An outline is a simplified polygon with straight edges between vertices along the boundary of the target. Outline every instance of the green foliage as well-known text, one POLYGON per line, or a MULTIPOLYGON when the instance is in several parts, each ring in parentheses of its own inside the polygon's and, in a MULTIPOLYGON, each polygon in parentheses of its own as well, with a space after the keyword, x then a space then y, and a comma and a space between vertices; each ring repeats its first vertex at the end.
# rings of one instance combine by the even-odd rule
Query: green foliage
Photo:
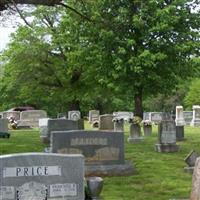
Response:
POLYGON ((85 111, 92 108, 107 112, 117 109, 122 110, 126 109, 131 110, 135 107, 135 112, 137 116, 142 116, 142 100, 148 96, 165 93, 170 94, 172 90, 179 81, 190 76, 194 76, 195 68, 198 62, 199 50, 199 13, 190 11, 196 4, 190 0, 167 1, 159 0, 144 1, 114 0, 98 0, 94 2, 85 1, 84 5, 81 1, 69 2, 70 6, 74 8, 86 17, 81 16, 71 10, 66 10, 59 8, 48 8, 40 7, 29 15, 34 16, 34 20, 30 23, 31 27, 21 26, 15 34, 9 48, 3 55, 3 66, 4 74, 1 78, 0 93, 1 109, 6 109, 12 106, 23 105, 31 105, 41 109, 47 109, 52 116, 57 112, 64 112, 70 109, 81 109, 85 111))
POLYGON ((190 86, 189 91, 187 95, 184 100, 185 104, 187 107, 187 108, 191 110, 193 105, 199 105, 200 103, 200 79, 197 79, 193 80, 190 86))

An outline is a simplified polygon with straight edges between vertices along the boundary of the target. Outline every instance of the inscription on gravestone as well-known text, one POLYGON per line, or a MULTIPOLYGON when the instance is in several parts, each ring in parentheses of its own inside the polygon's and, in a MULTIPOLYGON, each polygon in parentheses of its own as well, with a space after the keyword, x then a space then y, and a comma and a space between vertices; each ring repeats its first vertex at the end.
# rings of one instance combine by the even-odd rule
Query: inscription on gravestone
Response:
POLYGON ((57 131, 51 133, 51 148, 52 153, 62 153, 66 154, 75 153, 83 154, 86 160, 85 160, 87 164, 115 164, 124 163, 124 138, 122 132, 111 132, 105 131, 107 132, 99 131, 57 131))
POLYGON ((61 200, 65 199, 70 200, 84 200, 84 186, 83 182, 84 174, 84 160, 82 155, 65 155, 55 154, 33 153, 26 153, 24 154, 13 154, 5 156, 0 156, 0 181, 0 194, 1 200, 61 200))

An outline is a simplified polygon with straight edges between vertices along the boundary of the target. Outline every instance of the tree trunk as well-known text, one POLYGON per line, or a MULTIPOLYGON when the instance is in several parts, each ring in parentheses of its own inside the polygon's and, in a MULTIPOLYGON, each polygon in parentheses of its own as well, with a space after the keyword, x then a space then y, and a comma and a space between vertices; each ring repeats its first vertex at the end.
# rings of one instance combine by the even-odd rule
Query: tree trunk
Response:
POLYGON ((135 109, 134 116, 138 116, 142 118, 143 118, 143 113, 142 98, 142 88, 138 88, 135 95, 134 94, 134 99, 135 109))
POLYGON ((73 100, 73 101, 69 103, 68 108, 69 111, 75 110, 79 110, 80 112, 80 104, 79 100, 73 100))

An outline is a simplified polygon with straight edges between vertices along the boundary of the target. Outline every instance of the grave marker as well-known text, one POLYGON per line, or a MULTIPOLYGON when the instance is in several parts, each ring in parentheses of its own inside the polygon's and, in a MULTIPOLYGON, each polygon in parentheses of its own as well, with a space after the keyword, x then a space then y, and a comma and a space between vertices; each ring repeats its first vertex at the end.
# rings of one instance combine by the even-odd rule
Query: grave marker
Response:
POLYGON ((61 200, 65 199, 70 200, 84 200, 84 159, 82 155, 64 155, 56 154, 34 153, 25 153, 23 154, 13 154, 2 156, 0 156, 0 194, 1 200, 61 200))

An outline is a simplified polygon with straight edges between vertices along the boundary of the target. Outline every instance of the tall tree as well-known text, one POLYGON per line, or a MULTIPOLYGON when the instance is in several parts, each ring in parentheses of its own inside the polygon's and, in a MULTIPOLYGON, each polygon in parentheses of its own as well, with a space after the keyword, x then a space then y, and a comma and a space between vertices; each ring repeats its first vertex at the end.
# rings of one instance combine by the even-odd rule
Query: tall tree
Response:
POLYGON ((171 88, 175 87, 180 77, 183 78, 193 74, 192 62, 191 58, 199 56, 199 27, 200 23, 199 16, 199 12, 192 11, 197 5, 198 1, 184 0, 152 0, 148 1, 140 0, 102 0, 96 2, 97 10, 93 16, 93 20, 95 24, 89 27, 88 36, 89 43, 87 52, 90 65, 96 73, 99 82, 106 85, 116 91, 123 91, 125 96, 128 93, 132 93, 135 110, 135 114, 142 117, 143 110, 142 105, 143 97, 150 94, 155 94, 159 92, 164 93, 170 92, 171 88))

